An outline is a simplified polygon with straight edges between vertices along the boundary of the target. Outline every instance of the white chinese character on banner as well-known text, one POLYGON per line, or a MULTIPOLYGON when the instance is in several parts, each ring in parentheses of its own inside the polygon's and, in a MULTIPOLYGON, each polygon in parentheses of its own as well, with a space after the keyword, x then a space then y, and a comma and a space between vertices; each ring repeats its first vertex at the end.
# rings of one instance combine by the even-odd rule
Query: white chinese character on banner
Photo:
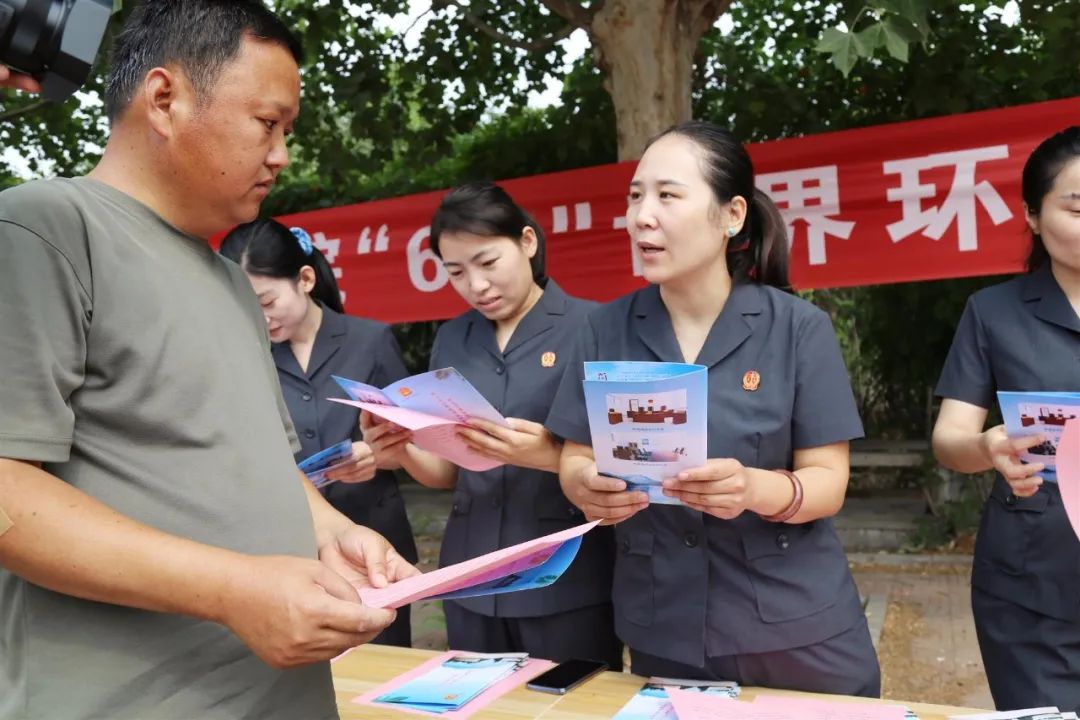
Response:
MULTIPOLYGON (((333 266, 340 251, 341 242, 338 238, 328 239, 323 232, 316 232, 313 237, 313 245, 323 253, 327 261, 331 266, 334 277, 340 283, 343 273, 342 268, 333 266)), ((346 293, 342 290, 340 293, 343 305, 345 303, 346 297, 346 293)))
POLYGON ((827 263, 826 236, 848 240, 854 227, 855 222, 839 220, 836 216, 840 211, 837 167, 833 165, 757 175, 756 186, 771 197, 779 209, 787 227, 789 242, 794 242, 794 222, 801 219, 807 223, 807 238, 810 265, 821 265, 827 263))
POLYGON ((982 205, 996 226, 1014 217, 994 187, 987 181, 975 182, 976 163, 1008 158, 1008 145, 998 145, 885 162, 883 167, 886 174, 900 174, 900 186, 887 191, 888 201, 902 202, 902 219, 886 226, 892 241, 896 243, 919 231, 927 237, 938 241, 955 221, 957 227, 960 251, 977 251, 976 201, 982 205), (919 176, 922 171, 950 166, 955 168, 952 184, 944 201, 939 207, 922 208, 921 201, 934 198, 938 192, 934 183, 921 184, 919 176))

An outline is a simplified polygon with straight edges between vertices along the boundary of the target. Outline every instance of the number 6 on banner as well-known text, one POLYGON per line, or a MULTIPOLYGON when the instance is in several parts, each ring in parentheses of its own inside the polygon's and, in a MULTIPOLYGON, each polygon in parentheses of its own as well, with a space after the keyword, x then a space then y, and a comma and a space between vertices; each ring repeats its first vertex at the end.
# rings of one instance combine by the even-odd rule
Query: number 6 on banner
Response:
POLYGON ((448 280, 448 276, 439 259, 430 248, 422 247, 424 241, 430 237, 430 227, 423 227, 414 233, 407 245, 407 264, 410 281, 417 290, 428 293, 435 292, 443 288, 448 280), (429 280, 427 277, 429 265, 434 268, 434 277, 429 280))

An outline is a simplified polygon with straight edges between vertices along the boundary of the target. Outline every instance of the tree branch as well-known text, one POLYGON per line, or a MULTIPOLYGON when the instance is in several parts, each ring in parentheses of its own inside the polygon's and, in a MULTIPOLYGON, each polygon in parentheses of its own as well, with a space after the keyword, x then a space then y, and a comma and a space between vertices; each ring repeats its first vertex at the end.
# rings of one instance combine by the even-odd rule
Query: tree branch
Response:
POLYGON ((589 31, 594 17, 603 8, 604 0, 597 0, 588 7, 584 7, 574 0, 540 0, 542 4, 552 12, 566 20, 574 26, 589 31))
POLYGON ((572 23, 553 34, 540 40, 524 41, 512 37, 492 26, 471 12, 468 7, 457 0, 441 0, 437 3, 442 6, 454 6, 462 14, 466 21, 485 34, 503 44, 514 47, 527 52, 534 52, 545 49, 566 38, 578 28, 572 23))
POLYGON ((21 116, 38 110, 46 105, 46 101, 42 100, 4 113, 0 113, 0 123, 13 120, 21 116))

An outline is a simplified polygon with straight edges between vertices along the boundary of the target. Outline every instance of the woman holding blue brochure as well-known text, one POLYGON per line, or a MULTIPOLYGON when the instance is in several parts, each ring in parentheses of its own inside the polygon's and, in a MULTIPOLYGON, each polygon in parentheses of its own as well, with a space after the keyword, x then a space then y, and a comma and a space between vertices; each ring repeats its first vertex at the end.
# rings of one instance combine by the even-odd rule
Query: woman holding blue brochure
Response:
MULTIPOLYGON (((568 362, 569 348, 593 304, 567 295, 545 272, 543 230, 501 187, 490 183, 475 183, 456 188, 443 199, 431 223, 431 248, 441 259, 454 288, 473 309, 439 327, 432 351, 431 369, 454 367, 510 422, 510 428, 479 420, 460 434, 475 452, 505 464, 487 471, 467 471, 413 445, 408 432, 363 413, 365 436, 380 464, 399 463, 418 481, 429 486, 454 490, 453 508, 446 527, 439 561, 445 566, 584 523, 584 516, 563 496, 556 472, 562 447, 541 425, 568 362)), ((520 652, 555 661, 580 658, 604 661, 613 669, 622 668, 622 648, 613 631, 611 601, 612 533, 607 528, 588 532, 572 565, 554 585, 528 592, 444 601, 450 648, 483 652, 520 652)))
MULTIPOLYGON (((340 293, 328 262, 303 229, 290 229, 271 219, 260 219, 233 229, 222 242, 221 254, 239 264, 248 277, 264 310, 282 393, 302 447, 295 457, 298 461, 346 440, 352 442, 352 461, 326 473, 331 483, 319 489, 332 505, 355 522, 381 533, 408 562, 417 562, 417 550, 394 472, 378 468, 370 448, 362 442, 357 409, 327 400, 343 394, 331 376, 338 375, 381 386, 408 376, 400 351, 388 325, 344 314, 340 293)), ((372 642, 407 647, 412 644, 409 607, 400 608, 396 620, 372 642)))
MULTIPOLYGON (((983 661, 996 706, 1001 710, 1056 705, 1063 710, 1080 711, 1080 544, 1067 518, 1056 481, 1043 463, 1022 464, 1019 454, 1043 444, 1048 438, 1036 435, 1010 437, 1002 424, 984 430, 997 391, 1080 394, 1080 127, 1073 126, 1043 141, 1028 158, 1022 173, 1023 203, 1032 241, 1025 275, 978 292, 968 300, 936 391, 943 399, 933 434, 934 453, 944 466, 969 474, 994 469, 999 473, 984 509, 975 550, 972 577, 972 606, 983 661)), ((1060 403, 1080 405, 1080 395, 1060 403)))
POLYGON ((729 132, 709 123, 691 122, 674 127, 651 141, 637 167, 629 188, 627 224, 649 286, 593 311, 579 333, 570 371, 565 375, 545 425, 565 442, 559 475, 566 495, 590 517, 617 524, 614 593, 617 632, 630 649, 635 674, 738 682, 742 684, 877 697, 881 675, 861 605, 842 547, 829 519, 843 504, 849 471, 848 442, 863 432, 839 346, 827 315, 789 292, 787 273, 788 238, 776 207, 754 187, 754 171, 748 153, 729 132), (649 504, 645 492, 628 491, 625 481, 598 474, 582 381, 584 361, 638 361, 698 364, 707 370, 707 422, 705 463, 663 479, 663 495, 682 504, 649 504))

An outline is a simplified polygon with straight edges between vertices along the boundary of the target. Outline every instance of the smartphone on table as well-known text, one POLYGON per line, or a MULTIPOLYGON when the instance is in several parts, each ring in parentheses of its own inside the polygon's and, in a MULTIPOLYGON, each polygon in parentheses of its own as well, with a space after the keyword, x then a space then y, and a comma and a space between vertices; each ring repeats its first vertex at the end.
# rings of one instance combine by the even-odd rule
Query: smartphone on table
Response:
POLYGON ((573 659, 561 663, 539 675, 527 683, 526 687, 532 690, 556 694, 563 694, 583 683, 590 678, 609 668, 606 663, 599 661, 579 659, 573 659))

